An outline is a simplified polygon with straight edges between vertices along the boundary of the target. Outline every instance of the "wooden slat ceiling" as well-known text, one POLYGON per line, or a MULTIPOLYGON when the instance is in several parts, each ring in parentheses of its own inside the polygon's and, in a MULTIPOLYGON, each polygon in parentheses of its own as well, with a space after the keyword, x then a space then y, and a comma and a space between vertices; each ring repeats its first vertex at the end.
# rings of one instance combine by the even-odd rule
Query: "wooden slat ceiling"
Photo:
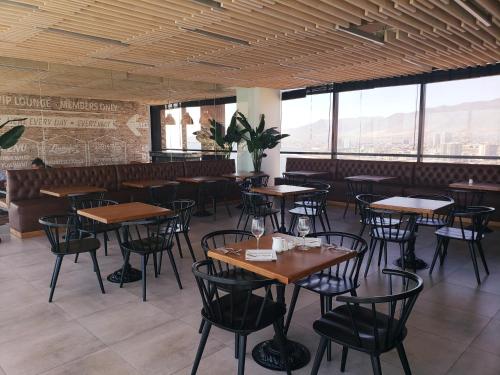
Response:
POLYGON ((159 0, 0 0, 0 55, 8 59, 0 60, 0 90, 4 91, 18 85, 19 89, 29 93, 57 94, 137 100, 150 103, 225 96, 234 94, 234 87, 264 87, 287 89, 321 84, 407 75, 430 71, 491 64, 500 61, 500 1, 494 0, 159 0), (380 38, 380 44, 342 30, 362 30, 369 35, 369 39, 380 38))

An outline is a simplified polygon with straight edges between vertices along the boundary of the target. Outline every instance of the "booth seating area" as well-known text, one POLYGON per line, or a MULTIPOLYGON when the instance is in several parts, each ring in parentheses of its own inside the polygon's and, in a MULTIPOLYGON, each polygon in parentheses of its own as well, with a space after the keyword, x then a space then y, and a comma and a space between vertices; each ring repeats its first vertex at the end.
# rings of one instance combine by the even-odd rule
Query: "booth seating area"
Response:
MULTIPOLYGON (((179 177, 210 176, 219 176, 223 174, 236 172, 234 160, 210 160, 206 161, 196 161, 138 164, 111 165, 65 168, 51 168, 32 170, 7 170, 7 194, 6 201, 8 205, 11 233, 19 237, 28 237, 41 234, 41 227, 38 221, 41 216, 66 213, 70 207, 68 199, 52 197, 40 193, 41 187, 52 186, 90 185, 106 189, 105 198, 115 200, 121 203, 131 201, 132 197, 137 201, 149 201, 149 192, 145 189, 134 189, 121 186, 124 181, 155 179, 175 180, 179 177)), ((177 197, 196 199, 196 188, 190 185, 181 184, 178 189, 177 197)), ((229 193, 238 199, 237 191, 235 187, 235 191, 229 193)))
MULTIPOLYGON (((347 185, 345 178, 350 176, 363 175, 392 176, 397 178, 392 180, 384 181, 374 184, 374 193, 392 196, 407 196, 417 194, 434 194, 445 193, 449 188, 449 184, 456 182, 464 182, 472 179, 477 182, 488 183, 500 183, 500 165, 461 164, 449 163, 421 163, 409 162, 333 159, 293 158, 287 158, 286 165, 286 171, 308 171, 329 172, 324 179, 332 185, 328 200, 338 202, 345 202, 347 185)), ((500 194, 493 192, 486 192, 482 204, 496 208, 496 212, 492 217, 492 221, 500 221, 500 194)), ((275 179, 275 184, 282 184, 284 179, 280 177, 275 179)))

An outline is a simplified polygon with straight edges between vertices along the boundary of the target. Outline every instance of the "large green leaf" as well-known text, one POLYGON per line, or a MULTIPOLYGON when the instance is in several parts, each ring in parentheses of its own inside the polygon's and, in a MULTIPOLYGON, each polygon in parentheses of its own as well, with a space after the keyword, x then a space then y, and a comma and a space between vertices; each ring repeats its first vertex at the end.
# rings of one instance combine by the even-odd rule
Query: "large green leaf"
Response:
POLYGON ((7 149, 15 145, 24 132, 25 130, 25 126, 23 125, 19 125, 10 129, 5 133, 0 136, 0 148, 3 149, 7 149))

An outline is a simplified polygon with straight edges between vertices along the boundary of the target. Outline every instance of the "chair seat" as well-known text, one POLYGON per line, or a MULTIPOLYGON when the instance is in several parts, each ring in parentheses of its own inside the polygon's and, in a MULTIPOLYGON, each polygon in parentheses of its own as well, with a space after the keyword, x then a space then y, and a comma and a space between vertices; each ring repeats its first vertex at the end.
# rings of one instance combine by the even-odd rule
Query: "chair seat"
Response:
POLYGON ((409 233, 411 232, 395 229, 387 228, 383 228, 377 227, 379 228, 372 228, 370 235, 373 238, 379 240, 383 240, 391 242, 406 242, 412 240, 416 238, 415 234, 409 233))
POLYGON ((286 309, 284 305, 276 302, 267 302, 264 306, 259 325, 256 325, 257 318, 264 300, 263 297, 252 294, 249 301, 248 306, 246 303, 247 293, 234 292, 223 296, 218 300, 213 300, 210 304, 212 309, 219 318, 216 320, 210 319, 204 308, 201 313, 204 318, 219 327, 234 332, 245 333, 254 332, 270 325, 277 320, 285 315, 286 309), (246 315, 245 322, 241 319, 246 315), (245 309, 248 309, 247 313, 245 315, 245 309), (239 303, 238 298, 242 300, 239 303))
POLYGON ((445 237, 453 239, 469 241, 482 239, 485 235, 479 236, 477 232, 474 232, 474 239, 473 237, 473 233, 471 230, 465 229, 463 231, 459 228, 449 227, 443 227, 434 232, 438 236, 445 237))
POLYGON ((337 277, 334 275, 330 275, 327 271, 316 273, 298 281, 295 284, 301 287, 315 292, 324 295, 330 296, 334 296, 346 293, 356 289, 357 285, 347 278, 337 277))
POLYGON ((98 223, 92 224, 94 223, 84 223, 80 225, 78 229, 82 232, 87 233, 102 233, 112 231, 114 231, 120 228, 122 226, 119 224, 107 224, 96 222, 98 223))
POLYGON ((312 201, 302 200, 304 201, 295 201, 294 204, 296 206, 302 206, 309 207, 313 207, 318 205, 318 202, 312 201))
POLYGON ((445 220, 440 218, 424 217, 418 217, 416 220, 416 224, 422 226, 440 227, 446 225, 446 221, 445 220))
POLYGON ((380 219, 379 217, 373 218, 375 219, 370 220, 370 218, 365 218, 364 221, 365 224, 369 225, 374 221, 377 226, 383 226, 387 227, 396 226, 400 224, 400 220, 396 219, 380 219))
POLYGON ((318 214, 317 209, 315 208, 296 207, 294 208, 289 210, 289 213, 293 215, 298 215, 313 216, 317 216, 318 214))
POLYGON ((152 253, 158 251, 163 250, 160 245, 161 245, 164 237, 151 237, 147 238, 144 238, 132 241, 123 242, 122 247, 130 251, 135 253, 142 254, 152 253))
POLYGON ((80 239, 70 240, 68 243, 68 247, 66 252, 66 247, 65 243, 60 243, 60 249, 56 250, 53 246, 51 250, 54 254, 59 255, 77 254, 82 253, 93 251, 99 249, 100 243, 98 239, 94 238, 86 238, 84 239, 80 239))
POLYGON ((313 328, 317 333, 341 345, 355 348, 362 351, 371 352, 376 350, 376 341, 378 337, 378 353, 385 352, 393 348, 387 344, 391 343, 394 345, 403 340, 407 333, 406 327, 401 333, 399 337, 395 340, 387 339, 388 334, 394 335, 394 330, 398 325, 398 321, 394 320, 390 328, 387 323, 390 317, 378 311, 374 318, 372 310, 361 306, 351 306, 351 312, 346 304, 335 308, 313 323, 313 328), (373 328, 376 324, 378 331, 377 338, 375 337, 373 328), (357 327, 361 343, 358 340, 358 335, 354 332, 357 327), (352 319, 356 322, 356 326, 353 325, 352 319))

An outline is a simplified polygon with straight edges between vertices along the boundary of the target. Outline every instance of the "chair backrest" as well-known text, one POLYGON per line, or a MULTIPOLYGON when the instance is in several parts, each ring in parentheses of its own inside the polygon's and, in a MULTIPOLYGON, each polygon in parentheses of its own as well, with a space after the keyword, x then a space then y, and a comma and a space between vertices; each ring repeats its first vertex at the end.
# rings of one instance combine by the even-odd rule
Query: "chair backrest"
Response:
MULTIPOLYGON (((76 209, 84 209, 114 205, 118 204, 118 202, 112 200, 87 198, 83 199, 76 200, 76 209)), ((87 230, 92 231, 98 227, 101 223, 92 219, 83 216, 77 215, 77 222, 79 226, 87 230)))
POLYGON ((78 236, 78 223, 76 215, 53 215, 39 218, 39 222, 43 227, 51 247, 52 252, 61 253, 68 252, 71 241, 79 241, 74 239, 74 238, 78 236))
POLYGON ((171 216, 169 217, 160 217, 148 219, 124 222, 122 224, 123 230, 123 236, 120 240, 120 246, 124 249, 134 252, 144 252, 151 253, 161 251, 171 247, 173 243, 173 237, 178 220, 178 216, 171 216))
POLYGON ((370 236, 380 238, 386 241, 398 241, 404 238, 408 238, 414 235, 416 230, 416 219, 419 215, 415 213, 370 209, 369 214, 370 236))
POLYGON ((350 197, 355 197, 360 194, 369 194, 373 193, 373 183, 365 181, 361 181, 347 180, 347 191, 350 197))
MULTIPOLYGON (((205 235, 201 240, 201 246, 204 252, 206 259, 208 259, 207 254, 209 250, 213 250, 219 248, 226 248, 226 246, 231 244, 248 240, 254 238, 251 232, 247 231, 234 229, 228 230, 221 230, 212 232, 205 235)), ((227 272, 235 268, 226 263, 216 261, 215 265, 219 272, 227 272)))
POLYGON ((431 214, 421 214, 420 216, 428 220, 440 220, 448 225, 451 219, 451 214, 453 210, 454 200, 452 197, 444 195, 432 194, 417 194, 408 196, 409 198, 413 198, 434 200, 448 202, 451 204, 448 206, 431 214))
POLYGON ((358 278, 364 256, 368 248, 367 242, 361 237, 354 234, 343 232, 318 232, 307 236, 310 237, 321 238, 322 244, 328 244, 335 245, 355 251, 357 255, 355 257, 336 265, 321 271, 323 273, 327 273, 330 277, 334 277, 340 279, 346 279, 350 280, 352 285, 358 286, 358 278))
POLYGON ((189 229, 193 211, 196 204, 196 202, 192 200, 186 199, 181 200, 176 200, 171 203, 170 206, 178 217, 178 224, 181 231, 188 231, 189 229))
POLYGON ((203 312, 206 318, 211 322, 230 329, 238 331, 248 330, 259 327, 265 312, 266 305, 275 304, 272 299, 271 288, 277 282, 269 279, 256 278, 256 280, 227 278, 219 276, 212 260, 204 260, 192 264, 192 271, 195 277, 201 297, 203 305, 203 312), (262 299, 255 299, 255 295, 252 292, 257 289, 263 290, 263 295, 262 299))
POLYGON ((242 191, 242 200, 243 208, 247 214, 255 216, 263 216, 264 212, 268 207, 267 205, 268 199, 265 195, 259 193, 242 191))
POLYGON ((491 215, 495 212, 495 208, 484 206, 471 206, 464 208, 455 210, 453 213, 454 222, 460 230, 463 240, 472 239, 481 239, 487 228, 491 215))
POLYGON ((454 200, 455 204, 455 210, 461 210, 466 207, 473 206, 478 206, 482 205, 483 193, 479 191, 468 190, 454 189, 449 189, 447 192, 449 193, 450 197, 454 200))
POLYGON ((351 325, 356 336, 357 340, 357 346, 375 352, 382 348, 390 348, 403 339, 406 324, 417 298, 423 287, 423 282, 422 278, 415 274, 409 272, 392 269, 383 269, 383 274, 389 275, 388 280, 388 284, 389 294, 375 297, 356 297, 343 295, 336 298, 336 301, 346 303, 349 310, 351 325), (360 332, 367 332, 367 319, 360 322, 355 318, 362 315, 366 317, 366 314, 356 314, 357 310, 361 308, 368 308, 371 312, 371 327, 368 327, 369 331, 373 332, 373 336, 374 340, 367 341, 360 332), (364 325, 362 328, 360 324, 364 325))
POLYGON ((325 190, 330 191, 331 187, 331 185, 327 183, 318 181, 310 181, 312 182, 303 183, 301 186, 305 187, 314 188, 321 190, 325 190))
POLYGON ((368 223, 369 219, 370 204, 377 201, 388 198, 383 195, 369 194, 359 194, 355 196, 355 203, 357 206, 362 222, 368 223))
POLYGON ((252 187, 252 183, 251 179, 245 179, 243 180, 237 181, 237 184, 239 188, 240 192, 245 191, 249 192, 251 187, 252 187))
POLYGON ((315 191, 298 195, 294 200, 307 203, 301 206, 304 210, 306 216, 320 215, 325 207, 327 200, 328 190, 317 190, 315 191))
POLYGON ((269 176, 267 175, 263 175, 259 176, 253 177, 250 179, 252 187, 264 187, 268 186, 269 176))

